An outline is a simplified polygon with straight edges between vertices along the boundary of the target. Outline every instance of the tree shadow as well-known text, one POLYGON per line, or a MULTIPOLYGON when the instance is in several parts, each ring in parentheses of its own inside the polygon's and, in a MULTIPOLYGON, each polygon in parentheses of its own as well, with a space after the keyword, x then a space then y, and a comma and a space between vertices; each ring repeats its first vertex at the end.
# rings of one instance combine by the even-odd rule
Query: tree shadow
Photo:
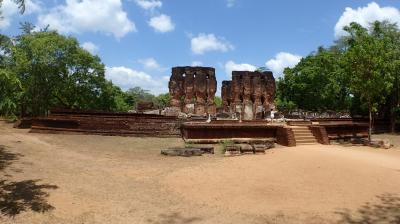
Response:
POLYGON ((35 212, 45 212, 55 208, 47 202, 46 199, 49 195, 45 190, 50 189, 55 189, 59 188, 55 185, 42 184, 38 184, 39 180, 27 180, 16 182, 8 182, 4 180, 0 180, 0 211, 2 215, 9 216, 14 216, 29 209, 35 212))
POLYGON ((198 217, 184 217, 179 213, 175 212, 167 215, 165 214, 160 214, 158 220, 154 220, 150 219, 146 221, 148 221, 148 223, 157 224, 187 224, 198 223, 202 221, 202 219, 198 217))
POLYGON ((14 153, 12 153, 7 150, 6 151, 6 146, 2 145, 0 145, 0 171, 4 170, 4 169, 10 165, 15 161, 19 159, 19 157, 22 157, 22 154, 14 153))
MULTIPOLYGON (((59 188, 55 185, 38 184, 39 180, 28 180, 13 182, 15 181, 10 181, 0 178, 0 214, 5 216, 9 216, 13 217, 24 211, 31 210, 37 212, 45 212, 55 208, 46 201, 46 198, 50 195, 44 190, 49 189, 55 189, 59 188)), ((6 150, 6 146, 0 144, 0 172, 4 171, 10 165, 24 155, 15 153, 10 152, 6 150)), ((9 177, 11 175, 3 175, 9 177)))
POLYGON ((377 195, 378 201, 377 203, 366 203, 354 213, 347 209, 337 212, 341 217, 339 224, 370 224, 374 223, 387 224, 400 224, 400 197, 396 195, 390 194, 377 195))

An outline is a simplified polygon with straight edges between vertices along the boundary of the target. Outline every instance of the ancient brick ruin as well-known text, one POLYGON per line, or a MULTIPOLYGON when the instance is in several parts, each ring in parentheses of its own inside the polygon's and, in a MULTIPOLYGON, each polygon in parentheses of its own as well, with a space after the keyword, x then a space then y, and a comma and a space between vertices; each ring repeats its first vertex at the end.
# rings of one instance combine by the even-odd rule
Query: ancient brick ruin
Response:
POLYGON ((211 114, 216 114, 216 109, 214 99, 217 88, 217 81, 215 75, 215 69, 208 67, 188 67, 176 67, 172 68, 172 73, 169 84, 169 90, 171 97, 170 105, 178 111, 190 114, 200 115, 211 114))
POLYGON ((224 112, 226 112, 239 114, 243 120, 251 120, 264 118, 264 114, 274 109, 274 102, 276 87, 274 78, 272 72, 267 71, 263 72, 254 71, 256 72, 242 71, 232 71, 232 81, 223 81, 221 91, 224 112))

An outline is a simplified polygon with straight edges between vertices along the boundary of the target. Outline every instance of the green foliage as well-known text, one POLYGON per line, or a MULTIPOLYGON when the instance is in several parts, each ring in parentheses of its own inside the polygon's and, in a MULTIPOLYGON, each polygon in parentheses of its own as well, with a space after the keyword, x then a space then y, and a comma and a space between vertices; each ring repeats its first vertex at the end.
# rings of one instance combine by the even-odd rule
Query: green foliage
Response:
POLYGON ((123 94, 124 96, 124 100, 129 107, 131 109, 136 108, 138 102, 153 102, 155 106, 156 107, 161 109, 169 106, 169 105, 171 98, 169 94, 170 93, 160 94, 156 96, 152 94, 147 90, 143 89, 140 87, 135 87, 128 90, 123 94))
POLYGON ((378 23, 374 23, 371 28, 373 32, 370 32, 356 23, 351 23, 350 25, 344 28, 350 35, 346 40, 349 47, 345 54, 345 65, 350 78, 349 77, 349 82, 352 92, 360 96, 361 99, 367 104, 370 109, 377 109, 378 105, 384 102, 385 98, 392 89, 394 78, 390 71, 388 63, 392 63, 390 55, 390 46, 386 41, 385 37, 381 36, 382 32, 377 33, 376 29, 382 24, 378 23))
POLYGON ((317 52, 310 55, 304 58, 293 68, 286 68, 284 71, 285 76, 277 81, 277 106, 282 110, 292 110, 296 108, 313 111, 336 110, 344 110, 348 108, 350 99, 349 96, 348 79, 342 67, 343 54, 341 50, 336 47, 326 49, 321 46, 317 52))
POLYGON ((74 109, 114 110, 116 107, 114 100, 114 94, 119 93, 111 83, 107 82, 104 75, 105 69, 99 58, 82 49, 76 39, 63 36, 54 31, 36 32, 24 33, 16 38, 15 44, 12 49, 12 57, 15 65, 14 69, 24 89, 21 103, 26 106, 24 113, 30 114, 34 116, 43 115, 51 108, 58 107, 74 109))
MULTIPOLYGON (((20 12, 22 15, 25 11, 25 9, 26 3, 25 5, 25 0, 11 0, 17 4, 20 12)), ((1 9, 3 1, 4 0, 0 0, 0 20, 2 19, 1 15, 2 13, 1 9)))
POLYGON ((170 103, 171 97, 169 93, 164 93, 166 94, 161 94, 156 97, 155 98, 156 103, 155 103, 159 108, 163 108, 168 107, 170 103))
POLYGON ((215 96, 214 99, 215 104, 217 108, 220 107, 222 107, 222 98, 218 96, 215 96))
POLYGON ((231 140, 225 139, 227 140, 222 140, 224 141, 220 142, 221 149, 221 153, 224 154, 226 152, 226 148, 229 146, 233 146, 235 144, 233 140, 231 140))
POLYGON ((0 69, 0 114, 4 115, 7 118, 14 118, 16 115, 18 107, 18 102, 21 96, 22 91, 22 87, 20 82, 14 74, 6 69, 0 69))
MULTIPOLYGON (((0 115, 11 116, 39 116, 47 114, 48 110, 52 108, 59 108, 89 110, 124 111, 131 109, 130 95, 135 95, 135 90, 125 93, 121 89, 105 79, 105 66, 98 57, 81 48, 78 42, 75 38, 63 36, 54 31, 43 30, 38 32, 33 31, 31 23, 23 23, 21 29, 23 33, 12 40, 6 36, 0 34, 0 115)), ((139 99, 151 99, 156 98, 142 89, 139 99)), ((167 96, 163 97, 163 104, 167 96)))

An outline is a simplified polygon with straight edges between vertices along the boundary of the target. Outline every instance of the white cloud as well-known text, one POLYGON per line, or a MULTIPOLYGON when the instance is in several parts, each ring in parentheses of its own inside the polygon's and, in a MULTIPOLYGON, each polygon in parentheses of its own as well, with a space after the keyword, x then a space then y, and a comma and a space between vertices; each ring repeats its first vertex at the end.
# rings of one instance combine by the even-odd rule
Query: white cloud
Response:
POLYGON ((337 22, 334 29, 335 33, 335 37, 339 37, 347 34, 343 29, 344 26, 348 25, 352 22, 356 22, 365 27, 371 23, 375 21, 382 21, 387 20, 394 23, 400 24, 400 13, 398 9, 394 7, 380 7, 376 2, 371 2, 365 7, 360 7, 356 9, 351 8, 347 7, 337 22))
POLYGON ((55 29, 63 33, 100 32, 113 35, 117 38, 121 38, 128 33, 136 30, 135 24, 128 17, 126 12, 122 8, 122 4, 121 0, 104 0, 100 1, 96 0, 66 0, 66 4, 57 6, 53 8, 48 12, 38 17, 38 25, 41 27, 49 25, 51 29, 55 29))
POLYGON ((226 52, 234 49, 234 46, 227 41, 223 38, 217 37, 213 34, 207 34, 201 33, 197 36, 191 38, 191 49, 194 54, 202 54, 208 51, 217 51, 226 52))
POLYGON ((275 58, 268 60, 266 63, 267 68, 271 70, 275 76, 275 77, 279 77, 283 74, 283 70, 288 67, 292 68, 299 63, 302 57, 300 56, 285 52, 279 52, 275 57, 275 58))
POLYGON ((199 61, 193 61, 191 65, 192 66, 203 66, 203 62, 199 61))
POLYGON ((142 71, 138 71, 122 66, 117 67, 106 67, 106 78, 111 81, 116 85, 120 87, 124 90, 138 86, 146 90, 148 90, 154 94, 158 94, 168 92, 167 84, 167 80, 164 79, 164 77, 160 78, 155 78, 148 74, 142 71))
POLYGON ((152 27, 153 27, 156 32, 160 32, 162 33, 171 31, 175 29, 175 26, 171 20, 170 16, 163 14, 161 14, 161 15, 153 17, 149 20, 148 24, 152 27))
MULTIPOLYGON (((4 17, 0 19, 0 29, 4 29, 8 28, 11 24, 12 19, 19 14, 19 10, 17 4, 11 0, 4 0, 1 4, 1 16, 4 17)), ((28 0, 25 1, 26 7, 26 11, 25 9, 24 15, 27 15, 40 12, 42 10, 40 1, 28 0)))
POLYGON ((80 46, 84 49, 88 51, 93 54, 95 54, 99 51, 99 47, 93 43, 91 42, 85 42, 80 46))
POLYGON ((237 0, 226 0, 227 2, 227 7, 230 8, 234 6, 235 5, 235 1, 237 0))
POLYGON ((237 64, 233 61, 228 61, 225 65, 225 70, 228 77, 231 77, 232 73, 232 71, 254 71, 258 68, 256 66, 249 64, 245 63, 239 64, 237 64))
POLYGON ((143 65, 145 69, 157 70, 161 68, 161 67, 158 63, 154 58, 148 58, 144 59, 141 59, 137 61, 143 65))
POLYGON ((136 4, 140 6, 142 8, 146 10, 154 10, 156 8, 161 8, 162 6, 162 2, 158 0, 135 0, 136 4))

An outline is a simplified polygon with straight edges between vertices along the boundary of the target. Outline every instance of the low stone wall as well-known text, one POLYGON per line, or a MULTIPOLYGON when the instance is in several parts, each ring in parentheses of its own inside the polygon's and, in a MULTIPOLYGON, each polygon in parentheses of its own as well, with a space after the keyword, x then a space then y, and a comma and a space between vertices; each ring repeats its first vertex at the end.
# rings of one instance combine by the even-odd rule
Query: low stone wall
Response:
POLYGON ((122 113, 92 112, 81 112, 83 113, 67 111, 65 113, 57 111, 48 116, 50 117, 33 119, 32 124, 31 132, 63 133, 70 132, 88 134, 115 135, 128 136, 143 136, 166 137, 180 137, 180 126, 182 121, 176 117, 172 117, 156 115, 122 113))
POLYGON ((222 139, 245 138, 269 138, 276 139, 276 134, 277 126, 268 125, 268 124, 260 122, 248 122, 226 121, 214 121, 210 123, 200 122, 189 122, 183 123, 181 128, 182 136, 186 139, 222 139))
POLYGON ((281 127, 277 127, 276 136, 277 143, 284 146, 290 146, 288 147, 296 146, 296 142, 294 134, 292 129, 289 127, 279 126, 281 127))
POLYGON ((363 138, 368 137, 368 128, 369 130, 368 124, 362 123, 343 124, 339 124, 338 123, 334 124, 326 124, 322 125, 325 129, 327 133, 329 140, 343 139, 350 138, 363 138))
POLYGON ((326 145, 329 145, 330 143, 328 136, 328 135, 324 126, 310 125, 309 128, 310 129, 312 133, 315 137, 318 143, 326 145))

